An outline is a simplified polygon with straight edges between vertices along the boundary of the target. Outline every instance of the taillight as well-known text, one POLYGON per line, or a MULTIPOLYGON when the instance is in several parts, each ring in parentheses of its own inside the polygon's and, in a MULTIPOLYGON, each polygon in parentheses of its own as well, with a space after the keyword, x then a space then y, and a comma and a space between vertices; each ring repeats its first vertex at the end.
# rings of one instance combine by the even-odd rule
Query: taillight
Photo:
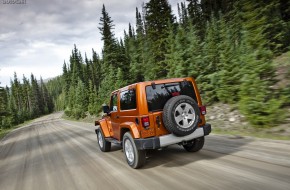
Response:
POLYGON ((150 123, 149 118, 149 116, 145 116, 147 117, 143 117, 141 118, 142 124, 144 128, 149 127, 150 123))
POLYGON ((173 92, 170 94, 174 97, 175 96, 179 96, 180 94, 180 92, 173 92))
POLYGON ((199 109, 200 109, 200 113, 203 115, 206 115, 206 106, 200 106, 199 109))

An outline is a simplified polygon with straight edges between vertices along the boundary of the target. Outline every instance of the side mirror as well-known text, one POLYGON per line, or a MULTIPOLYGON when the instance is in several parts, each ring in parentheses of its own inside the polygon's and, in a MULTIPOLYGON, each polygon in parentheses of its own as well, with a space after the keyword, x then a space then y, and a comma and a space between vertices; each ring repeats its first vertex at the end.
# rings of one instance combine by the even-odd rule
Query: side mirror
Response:
POLYGON ((109 114, 110 110, 108 105, 104 104, 103 103, 102 108, 104 113, 109 114))

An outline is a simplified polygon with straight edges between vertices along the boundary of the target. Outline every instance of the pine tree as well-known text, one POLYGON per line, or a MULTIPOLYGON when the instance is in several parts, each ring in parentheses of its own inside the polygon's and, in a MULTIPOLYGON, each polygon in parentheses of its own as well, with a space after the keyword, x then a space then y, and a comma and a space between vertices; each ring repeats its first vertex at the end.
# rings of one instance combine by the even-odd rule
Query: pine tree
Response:
POLYGON ((114 28, 113 20, 111 18, 105 8, 105 5, 103 5, 102 10, 102 17, 100 19, 101 23, 98 23, 102 26, 100 27, 99 28, 100 32, 102 36, 102 40, 104 41, 104 49, 106 52, 106 48, 109 48, 113 41, 114 43, 115 39, 114 34, 112 31, 114 28))
MULTIPOLYGON (((117 68, 115 69, 119 69, 120 68, 122 71, 122 73, 128 72, 130 65, 130 60, 126 53, 126 49, 125 47, 122 39, 120 39, 120 43, 118 43, 118 47, 117 52, 116 52, 118 56, 117 55, 118 62, 119 67, 117 68)), ((128 80, 130 79, 130 75, 125 75, 124 78, 124 80, 128 80)))
POLYGON ((272 55, 271 51, 264 48, 262 43, 258 49, 252 49, 251 40, 248 41, 249 36, 245 35, 242 46, 243 52, 241 59, 243 65, 242 70, 243 75, 240 93, 239 92, 240 100, 239 105, 240 109, 246 116, 252 124, 262 126, 272 126, 279 121, 282 121, 284 117, 283 111, 281 107, 283 103, 277 96, 275 90, 270 88, 275 83, 274 76, 274 71, 271 59, 272 55))
POLYGON ((27 120, 31 118, 33 118, 32 113, 32 104, 31 95, 32 91, 30 83, 28 79, 23 75, 23 83, 22 87, 23 91, 23 99, 24 111, 23 115, 24 113, 24 119, 27 120))
MULTIPOLYGON (((0 99, 1 103, 0 110, 1 115, 0 116, 0 121, 1 119, 0 126, 7 128, 19 124, 25 121, 42 115, 53 111, 53 107, 45 113, 45 107, 46 105, 44 100, 48 100, 52 98, 47 94, 43 93, 42 86, 40 87, 36 79, 32 73, 31 78, 31 83, 24 75, 22 84, 17 77, 17 73, 14 73, 14 77, 10 88, 6 87, 7 88, 0 88, 0 99)), ((47 92, 47 89, 44 88, 44 92, 47 92)), ((50 105, 53 106, 53 102, 50 102, 50 105)))
POLYGON ((130 78, 130 82, 132 83, 144 81, 145 58, 145 37, 143 20, 142 19, 141 14, 138 10, 138 8, 136 8, 136 36, 132 35, 132 36, 129 35, 126 39, 126 35, 125 35, 127 50, 126 49, 129 59, 130 57, 130 67, 129 69, 131 77, 130 78))
POLYGON ((6 94, 7 95, 4 88, 0 86, 0 115, 1 117, 6 115, 7 111, 7 98, 6 94))
POLYGON ((207 25, 206 31, 205 41, 203 45, 203 55, 202 53, 203 58, 201 66, 202 69, 197 78, 198 83, 200 83, 200 90, 205 102, 210 103, 217 101, 217 93, 216 91, 218 87, 218 73, 221 69, 220 56, 219 44, 221 40, 220 39, 220 29, 218 23, 218 22, 214 16, 212 16, 211 20, 207 25))
MULTIPOLYGON (((225 23, 226 24, 225 29, 229 28, 231 30, 231 34, 232 44, 236 50, 240 46, 243 30, 243 19, 241 11, 242 7, 240 1, 236 1, 233 5, 233 9, 226 14, 222 15, 223 18, 225 23)), ((224 27, 223 25, 222 27, 224 27)))
POLYGON ((89 97, 88 112, 92 115, 96 115, 98 110, 97 109, 97 93, 96 86, 94 86, 92 81, 89 81, 89 89, 88 94, 89 92, 89 97))
POLYGON ((100 77, 102 77, 101 66, 101 62, 99 56, 94 50, 93 48, 92 53, 92 61, 90 69, 91 70, 91 74, 92 76, 90 77, 92 81, 93 85, 94 85, 98 88, 100 84, 102 78, 100 77))
POLYGON ((64 83, 64 93, 67 95, 69 91, 70 83, 70 78, 66 62, 64 62, 63 67, 63 73, 62 75, 64 83))
POLYGON ((234 103, 239 100, 237 94, 239 93, 241 80, 240 82, 241 74, 240 69, 239 50, 236 45, 235 46, 236 41, 234 33, 233 34, 234 29, 228 27, 223 17, 220 21, 221 29, 220 33, 221 35, 221 43, 219 44, 221 68, 218 74, 219 81, 218 82, 217 95, 219 100, 225 103, 234 103))
POLYGON ((127 85, 127 80, 126 80, 123 72, 122 69, 118 68, 117 70, 116 77, 116 82, 114 88, 117 89, 118 89, 127 85))
POLYGON ((188 44, 190 44, 190 41, 186 33, 185 29, 179 27, 174 43, 171 45, 175 46, 170 48, 172 48, 170 53, 172 57, 172 59, 170 60, 166 60, 169 62, 167 63, 171 65, 170 71, 171 77, 185 77, 189 76, 189 70, 191 63, 192 52, 191 49, 187 48, 188 44))
POLYGON ((23 89, 21 84, 18 78, 16 73, 14 73, 14 78, 13 83, 11 80, 11 96, 13 96, 13 101, 11 106, 13 110, 10 110, 15 112, 15 115, 13 115, 13 119, 16 123, 17 124, 22 123, 25 119, 24 113, 23 98, 23 89))
POLYGON ((34 117, 38 117, 44 114, 44 107, 43 98, 41 93, 40 88, 36 79, 32 73, 31 76, 31 83, 32 87, 31 91, 32 107, 32 116, 34 117))
POLYGON ((18 74, 14 73, 14 79, 12 83, 11 81, 12 91, 12 96, 16 97, 15 98, 15 105, 18 111, 21 111, 22 107, 21 106, 21 100, 22 100, 20 83, 17 77, 17 75, 18 74))
POLYGON ((186 4, 181 2, 179 5, 179 3, 177 4, 178 8, 179 22, 179 23, 183 28, 187 28, 190 23, 189 20, 190 18, 189 17, 188 10, 186 6, 186 4))
POLYGON ((40 87, 43 100, 42 100, 44 104, 44 114, 47 114, 52 112, 54 108, 53 102, 51 96, 50 96, 46 86, 44 83, 42 78, 40 78, 40 87))
POLYGON ((77 119, 82 118, 85 116, 85 112, 87 111, 88 105, 88 100, 87 91, 84 84, 81 80, 78 80, 78 84, 76 89, 75 90, 74 103, 72 111, 73 116, 77 119))
POLYGON ((167 76, 168 78, 172 78, 177 77, 176 70, 177 64, 176 59, 177 49, 175 36, 175 32, 172 27, 170 31, 170 32, 167 38, 167 52, 165 56, 165 61, 167 64, 167 69, 168 71, 167 76))
POLYGON ((281 14, 279 10, 279 0, 272 0, 271 2, 267 2, 262 0, 254 1, 250 1, 242 0, 242 16, 244 21, 243 24, 243 28, 248 32, 250 45, 255 49, 259 48, 262 43, 265 48, 271 49, 275 53, 276 53, 284 49, 287 43, 284 43, 285 39, 287 39, 287 29, 286 24, 283 20, 281 14))
POLYGON ((198 35, 202 40, 204 37, 206 26, 206 24, 207 20, 206 20, 202 11, 202 8, 199 0, 187 0, 188 3, 187 8, 189 17, 189 21, 190 19, 192 25, 195 27, 196 31, 196 35, 198 35))
POLYGON ((2 128, 6 128, 10 127, 8 123, 6 118, 7 118, 8 115, 9 117, 8 107, 8 103, 7 105, 8 101, 6 89, 0 86, 0 131, 2 128))
POLYGON ((169 26, 174 23, 174 17, 172 14, 171 6, 169 4, 167 0, 151 0, 145 5, 146 11, 145 21, 146 23, 146 35, 149 45, 150 54, 151 59, 147 60, 147 68, 151 70, 145 74, 147 79, 151 79, 162 78, 166 76, 168 71, 166 70, 167 66, 165 62, 166 46, 166 40, 169 34, 169 26))
POLYGON ((89 80, 91 80, 90 75, 91 77, 91 72, 90 68, 91 60, 90 61, 87 57, 87 55, 85 52, 85 63, 84 61, 85 65, 83 67, 83 75, 84 73, 83 78, 84 79, 83 82, 84 84, 86 89, 89 89, 89 80))
POLYGON ((189 62, 190 62, 190 66, 189 67, 190 69, 188 73, 188 76, 191 76, 195 78, 199 77, 202 73, 203 68, 204 68, 202 64, 203 64, 203 45, 200 41, 200 39, 198 36, 197 31, 194 26, 190 24, 189 27, 189 31, 188 38, 189 42, 188 46, 184 46, 188 49, 187 51, 192 54, 191 55, 189 62))
POLYGON ((72 49, 72 54, 70 58, 70 85, 74 86, 75 87, 77 86, 78 82, 79 79, 83 81, 84 81, 83 72, 83 62, 82 57, 80 52, 77 48, 75 44, 74 47, 73 51, 72 49))
POLYGON ((231 10, 232 10, 233 5, 234 1, 230 0, 201 0, 200 3, 203 14, 206 20, 210 20, 212 16, 212 15, 217 18, 217 16, 218 18, 220 13, 225 14, 226 14, 231 10))
MULTIPOLYGON (((290 83, 288 83, 284 89, 282 91, 282 96, 286 97, 285 98, 284 102, 284 106, 290 106, 290 83)), ((290 67, 289 67, 287 73, 286 78, 289 82, 290 80, 290 67)))
POLYGON ((96 109, 100 111, 102 104, 106 103, 107 105, 109 102, 110 94, 114 89, 115 91, 115 85, 116 81, 115 74, 114 70, 112 66, 109 66, 109 72, 101 82, 100 86, 98 90, 98 95, 97 102, 98 108, 96 109))
POLYGON ((7 96, 6 92, 4 88, 0 86, 0 131, 3 128, 8 128, 9 126, 8 127, 6 120, 5 122, 5 117, 9 116, 8 115, 7 108, 8 107, 7 104, 7 96))
POLYGON ((70 117, 70 116, 74 116, 73 113, 73 111, 75 103, 75 88, 72 86, 70 86, 68 97, 64 97, 68 100, 65 100, 68 102, 65 108, 65 114, 70 117))
POLYGON ((102 69, 103 71, 102 76, 103 74, 102 79, 108 72, 108 66, 111 65, 116 68, 117 68, 120 66, 118 60, 118 49, 117 42, 115 38, 115 36, 112 30, 114 29, 113 21, 106 10, 104 5, 103 4, 102 12, 102 16, 100 19, 101 22, 99 23, 101 26, 99 29, 102 36, 102 40, 104 41, 103 56, 104 66, 102 69))
MULTIPOLYGON (((65 89, 62 87, 66 85, 64 79, 63 81, 63 76, 58 76, 53 79, 49 80, 46 84, 50 97, 54 105, 54 110, 52 111, 61 111, 65 109, 68 104, 69 90, 68 91, 66 95, 65 93, 65 89)), ((70 88, 69 86, 68 89, 70 88)))

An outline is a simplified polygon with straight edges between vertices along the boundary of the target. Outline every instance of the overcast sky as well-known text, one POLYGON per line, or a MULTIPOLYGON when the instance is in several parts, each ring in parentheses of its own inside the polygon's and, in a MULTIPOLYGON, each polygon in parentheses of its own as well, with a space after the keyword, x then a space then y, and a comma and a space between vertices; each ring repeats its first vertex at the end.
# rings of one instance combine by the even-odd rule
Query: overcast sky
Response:
MULTIPOLYGON (((26 4, 7 4, 10 0, 0 0, 0 86, 10 85, 10 79, 15 71, 22 82, 23 74, 29 78, 32 72, 39 80, 40 76, 44 79, 54 77, 62 73, 62 67, 64 60, 68 61, 74 43, 83 54, 86 52, 89 58, 93 47, 99 54, 102 47, 101 36, 98 27, 99 27, 102 5, 105 4, 106 8, 114 22, 115 26, 115 33, 116 37, 123 37, 123 32, 128 29, 128 23, 135 25, 135 8, 138 7, 140 11, 142 3, 149 0, 141 1, 143 0, 26 0, 26 4)), ((177 3, 184 0, 169 0, 176 15, 177 10, 177 3)), ((25 0, 17 0, 20 2, 25 2, 25 0)))

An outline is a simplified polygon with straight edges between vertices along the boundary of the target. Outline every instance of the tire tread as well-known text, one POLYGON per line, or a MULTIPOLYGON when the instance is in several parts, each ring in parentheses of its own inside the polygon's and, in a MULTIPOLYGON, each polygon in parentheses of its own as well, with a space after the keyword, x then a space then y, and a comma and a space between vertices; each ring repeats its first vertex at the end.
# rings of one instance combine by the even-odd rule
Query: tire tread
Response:
POLYGON ((183 136, 188 135, 195 131, 197 127, 200 114, 196 101, 190 97, 185 95, 181 95, 179 96, 175 96, 168 100, 163 109, 163 122, 166 129, 174 134, 178 136, 183 136), (180 102, 185 101, 183 100, 191 101, 195 110, 196 116, 196 120, 193 125, 189 131, 182 131, 177 127, 177 123, 176 125, 173 117, 172 119, 172 113, 174 106, 180 102))

